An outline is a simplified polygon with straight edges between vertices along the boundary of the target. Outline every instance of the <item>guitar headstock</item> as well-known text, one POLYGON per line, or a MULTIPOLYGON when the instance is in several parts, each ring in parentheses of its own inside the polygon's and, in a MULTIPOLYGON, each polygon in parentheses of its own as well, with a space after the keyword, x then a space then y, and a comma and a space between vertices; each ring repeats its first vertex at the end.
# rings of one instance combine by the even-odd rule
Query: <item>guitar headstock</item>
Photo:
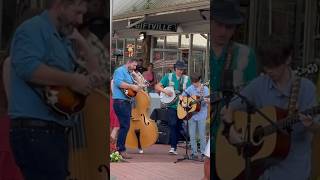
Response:
POLYGON ((110 74, 105 70, 99 70, 101 71, 94 72, 88 75, 89 77, 90 85, 93 87, 98 87, 103 86, 106 81, 111 80, 108 78, 110 78, 108 74, 110 74))
POLYGON ((320 114, 320 106, 317 106, 313 107, 302 112, 302 114, 311 115, 309 116, 314 116, 318 114, 320 114))
POLYGON ((314 63, 311 63, 306 66, 304 67, 297 67, 297 69, 293 70, 295 73, 296 74, 299 76, 306 76, 314 74, 318 72, 319 71, 319 67, 318 64, 314 63))
POLYGON ((210 84, 210 80, 209 80, 205 82, 204 81, 203 86, 205 86, 209 87, 210 84))

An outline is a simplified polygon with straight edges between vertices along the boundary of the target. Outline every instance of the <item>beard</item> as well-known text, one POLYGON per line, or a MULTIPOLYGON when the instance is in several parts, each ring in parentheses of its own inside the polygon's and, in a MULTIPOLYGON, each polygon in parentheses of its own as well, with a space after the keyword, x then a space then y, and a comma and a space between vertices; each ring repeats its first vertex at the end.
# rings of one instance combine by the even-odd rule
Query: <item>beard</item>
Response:
POLYGON ((73 24, 68 22, 67 21, 66 19, 62 17, 58 17, 58 21, 60 25, 58 29, 58 31, 61 35, 65 37, 66 36, 71 35, 73 33, 74 29, 75 28, 73 24))
POLYGON ((62 26, 59 31, 63 36, 68 36, 72 34, 74 30, 74 27, 71 25, 67 25, 69 26, 62 26))

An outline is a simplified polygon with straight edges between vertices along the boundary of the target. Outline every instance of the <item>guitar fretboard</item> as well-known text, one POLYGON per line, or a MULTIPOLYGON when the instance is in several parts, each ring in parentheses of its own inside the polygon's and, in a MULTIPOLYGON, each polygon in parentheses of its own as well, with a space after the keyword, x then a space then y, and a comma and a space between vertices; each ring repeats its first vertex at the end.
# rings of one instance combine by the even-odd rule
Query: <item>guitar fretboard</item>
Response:
MULTIPOLYGON (((286 130, 292 128, 293 125, 299 122, 300 122, 298 113, 294 113, 294 114, 284 119, 277 122, 276 123, 277 127, 272 125, 268 125, 260 129, 257 129, 256 135, 258 135, 258 136, 263 134, 263 136, 267 136, 272 134, 276 132, 278 130, 277 126, 278 127, 284 130, 286 130)), ((320 107, 315 107, 313 108, 312 108, 302 112, 302 114, 313 116, 320 113, 320 107)))

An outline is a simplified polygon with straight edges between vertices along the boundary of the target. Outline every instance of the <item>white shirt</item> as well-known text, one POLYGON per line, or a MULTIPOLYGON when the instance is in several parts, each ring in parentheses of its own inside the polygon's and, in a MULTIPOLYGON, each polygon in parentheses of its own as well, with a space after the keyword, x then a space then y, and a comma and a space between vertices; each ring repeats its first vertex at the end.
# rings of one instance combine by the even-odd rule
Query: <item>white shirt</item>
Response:
POLYGON ((204 155, 210 158, 210 139, 209 139, 206 146, 205 150, 204 155))

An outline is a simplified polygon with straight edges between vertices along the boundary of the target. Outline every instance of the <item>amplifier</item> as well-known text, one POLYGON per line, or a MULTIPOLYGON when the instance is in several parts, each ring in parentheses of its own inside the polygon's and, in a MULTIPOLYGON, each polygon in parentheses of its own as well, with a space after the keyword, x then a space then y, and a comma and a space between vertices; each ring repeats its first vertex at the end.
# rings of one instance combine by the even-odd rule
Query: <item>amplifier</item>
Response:
POLYGON ((158 139, 156 143, 159 144, 169 144, 170 138, 170 129, 167 123, 163 123, 163 122, 159 120, 158 122, 157 120, 158 132, 159 134, 158 139))

